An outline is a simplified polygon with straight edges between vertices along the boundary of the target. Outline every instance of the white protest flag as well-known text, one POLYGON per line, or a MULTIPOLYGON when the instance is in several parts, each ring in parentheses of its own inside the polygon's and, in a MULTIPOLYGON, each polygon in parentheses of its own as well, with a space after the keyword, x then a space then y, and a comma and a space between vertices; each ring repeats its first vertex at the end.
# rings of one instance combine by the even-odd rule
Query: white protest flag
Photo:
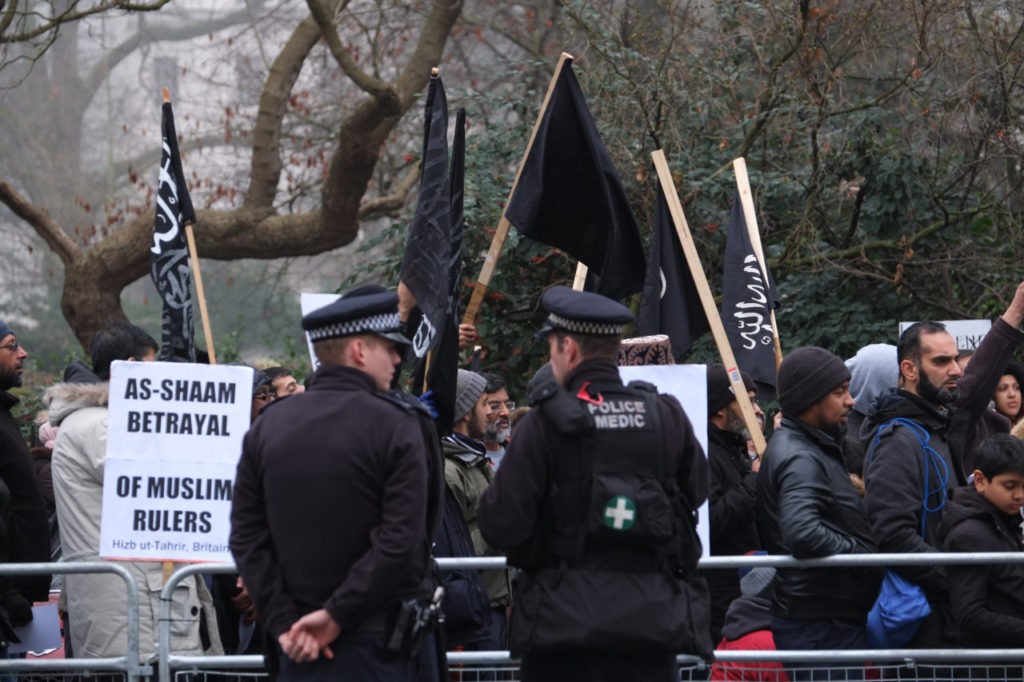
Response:
POLYGON ((175 561, 232 561, 228 545, 232 491, 243 436, 249 428, 252 399, 252 370, 248 367, 178 363, 119 362, 112 363, 100 545, 100 556, 112 559, 175 561))

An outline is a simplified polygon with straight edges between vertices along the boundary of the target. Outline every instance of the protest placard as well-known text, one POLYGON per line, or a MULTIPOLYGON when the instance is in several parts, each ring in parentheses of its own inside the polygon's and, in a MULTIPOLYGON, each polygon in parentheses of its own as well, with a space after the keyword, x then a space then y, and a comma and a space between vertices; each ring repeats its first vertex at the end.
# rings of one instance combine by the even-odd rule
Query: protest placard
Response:
POLYGON ((100 557, 114 559, 177 561, 232 561, 228 545, 230 508, 236 467, 243 437, 249 427, 252 401, 252 370, 247 367, 155 362, 117 362, 112 364, 100 542, 100 557))
MULTIPOLYGON (((991 327, 991 321, 984 319, 964 320, 941 321, 947 330, 954 338, 959 350, 973 352, 982 339, 991 327)), ((899 323, 899 334, 902 335, 906 328, 913 324, 913 321, 905 321, 899 323)))

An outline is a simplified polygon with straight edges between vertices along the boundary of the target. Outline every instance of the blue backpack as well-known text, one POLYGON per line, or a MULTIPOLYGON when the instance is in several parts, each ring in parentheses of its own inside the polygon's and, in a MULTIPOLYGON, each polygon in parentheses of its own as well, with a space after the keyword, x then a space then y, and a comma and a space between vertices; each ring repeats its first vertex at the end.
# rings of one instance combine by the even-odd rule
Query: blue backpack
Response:
MULTIPOLYGON (((931 614, 931 608, 923 591, 919 586, 904 579, 895 570, 886 569, 879 595, 867 617, 866 630, 868 648, 892 649, 904 647, 912 638, 925 618, 931 614)), ((927 513, 941 511, 945 503, 945 495, 940 495, 938 505, 929 506, 928 499, 934 492, 929 485, 929 473, 934 469, 940 482, 941 490, 945 490, 949 477, 949 469, 941 455, 930 446, 930 434, 915 421, 904 418, 894 418, 880 426, 872 443, 868 455, 869 466, 883 431, 901 424, 917 436, 923 452, 922 462, 924 486, 920 532, 923 539, 925 532, 927 513)))

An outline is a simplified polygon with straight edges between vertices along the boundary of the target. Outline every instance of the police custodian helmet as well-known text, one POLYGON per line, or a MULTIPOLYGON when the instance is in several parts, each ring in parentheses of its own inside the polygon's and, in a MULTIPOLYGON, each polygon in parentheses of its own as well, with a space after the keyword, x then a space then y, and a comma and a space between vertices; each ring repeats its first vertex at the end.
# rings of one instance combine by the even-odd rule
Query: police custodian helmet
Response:
POLYGON ((398 297, 396 293, 375 285, 364 285, 350 291, 334 302, 310 313, 302 318, 302 327, 308 334, 313 343, 329 339, 362 334, 374 334, 402 344, 410 344, 409 340, 401 331, 398 313, 398 297))
POLYGON ((621 336, 627 324, 635 320, 632 312, 625 306, 604 296, 594 293, 576 291, 566 286, 558 285, 546 290, 541 299, 541 305, 549 314, 543 326, 535 335, 539 340, 554 331, 593 336, 621 336))

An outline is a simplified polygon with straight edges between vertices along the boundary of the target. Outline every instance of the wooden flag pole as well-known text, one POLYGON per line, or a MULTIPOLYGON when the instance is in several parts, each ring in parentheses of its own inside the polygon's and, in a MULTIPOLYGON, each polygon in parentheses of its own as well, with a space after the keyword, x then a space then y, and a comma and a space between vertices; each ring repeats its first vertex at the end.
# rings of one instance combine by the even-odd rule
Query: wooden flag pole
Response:
MULTIPOLYGON (((733 163, 739 194, 749 237, 760 266, 765 286, 766 296, 769 292, 767 268, 757 223, 756 213, 744 157, 738 157, 733 163)), ((773 332, 776 366, 777 372, 783 359, 781 343, 774 308, 769 298, 768 306, 773 332)))
POLYGON ((517 186, 527 158, 533 145, 559 76, 565 64, 572 61, 572 55, 563 52, 560 56, 541 106, 525 151, 521 159, 511 188, 490 246, 462 320, 464 324, 475 324, 483 299, 497 265, 506 238, 510 227, 505 211, 517 186))
POLYGON ((185 226, 190 258, 190 262, 195 280, 196 291, 199 304, 205 341, 209 359, 209 364, 213 365, 217 364, 216 356, 209 318, 200 266, 192 223, 188 222, 185 226))
POLYGON ((581 261, 577 263, 577 267, 574 278, 572 289, 576 291, 583 291, 588 271, 588 266, 581 261))
MULTIPOLYGON (((213 339, 210 326, 199 262, 192 223, 187 221, 184 226, 188 245, 190 264, 195 279, 196 291, 199 303, 205 341, 209 358, 209 364, 216 365, 216 357, 213 339)), ((162 90, 163 102, 168 104, 171 100, 169 89, 165 86, 162 90)))
POLYGON ((651 153, 660 182, 662 191, 666 199, 687 264, 699 295, 711 330, 731 383, 734 393, 755 448, 759 456, 765 452, 766 444, 763 433, 754 413, 752 404, 744 384, 717 308, 679 199, 664 152, 660 149, 651 153))

